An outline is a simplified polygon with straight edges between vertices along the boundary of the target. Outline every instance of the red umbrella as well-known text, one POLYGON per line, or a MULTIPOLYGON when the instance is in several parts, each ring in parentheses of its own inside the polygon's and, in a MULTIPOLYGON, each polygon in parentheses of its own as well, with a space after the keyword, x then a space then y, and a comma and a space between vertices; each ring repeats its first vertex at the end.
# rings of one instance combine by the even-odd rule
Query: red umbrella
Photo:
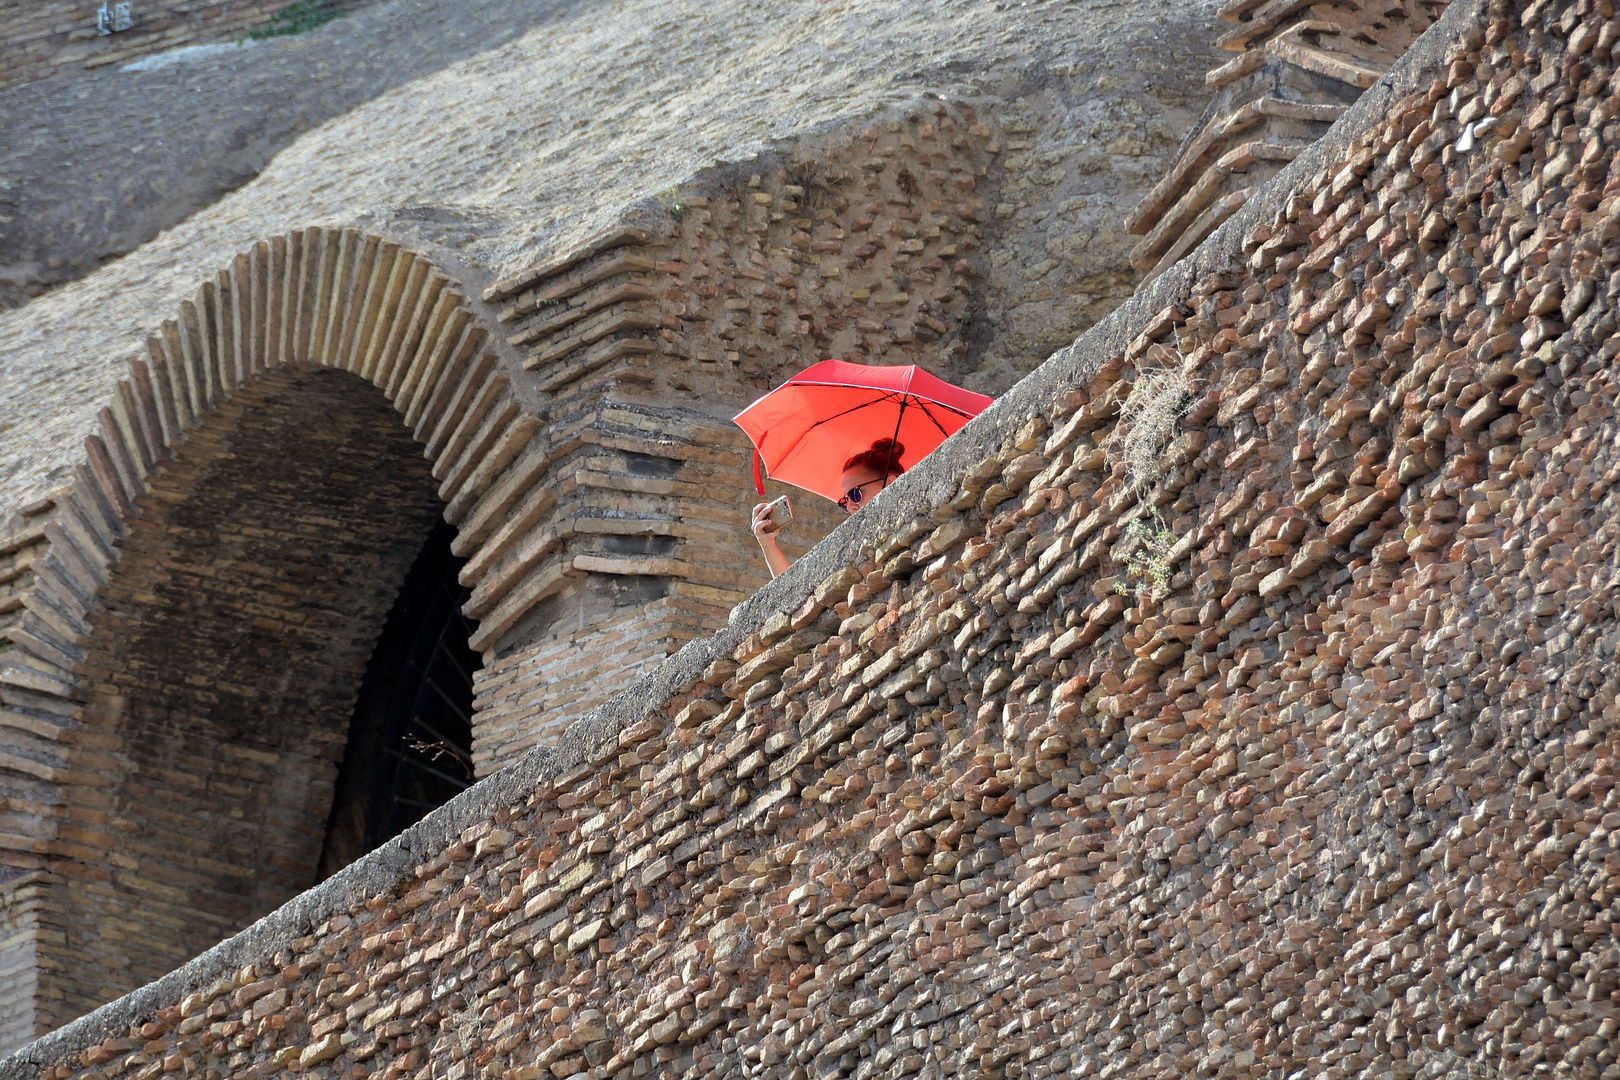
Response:
POLYGON ((772 477, 836 501, 844 496, 841 484, 843 462, 881 438, 894 438, 905 446, 900 465, 908 469, 989 405, 993 399, 947 383, 916 366, 871 366, 831 359, 815 364, 753 403, 734 419, 756 445, 755 486, 764 494, 758 466, 762 457, 772 477))

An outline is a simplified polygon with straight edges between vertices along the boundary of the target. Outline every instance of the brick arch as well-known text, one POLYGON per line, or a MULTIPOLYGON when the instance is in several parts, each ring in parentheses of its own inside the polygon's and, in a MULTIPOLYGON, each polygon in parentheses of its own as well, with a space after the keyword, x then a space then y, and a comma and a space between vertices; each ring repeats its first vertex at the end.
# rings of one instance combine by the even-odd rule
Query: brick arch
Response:
POLYGON ((99 416, 69 485, 31 509, 30 589, 10 626, 0 682, 9 729, 20 733, 5 755, 0 890, 0 970, 26 974, 0 993, 6 1043, 28 1038, 167 971, 312 884, 349 711, 382 620, 435 515, 444 514, 470 543, 488 533, 523 490, 488 490, 539 424, 520 407, 471 300, 431 259, 375 235, 311 228, 259 243, 206 282, 154 336, 99 416))

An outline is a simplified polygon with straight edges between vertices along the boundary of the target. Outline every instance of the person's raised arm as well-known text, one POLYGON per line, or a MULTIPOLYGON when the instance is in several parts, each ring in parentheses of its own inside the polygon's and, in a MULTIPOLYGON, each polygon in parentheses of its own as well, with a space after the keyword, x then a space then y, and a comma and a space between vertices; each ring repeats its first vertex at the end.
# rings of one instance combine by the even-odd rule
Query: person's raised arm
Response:
POLYGON ((770 503, 760 503, 753 508, 751 530, 758 540, 773 578, 788 570, 790 562, 778 547, 776 536, 780 527, 769 519, 770 503))

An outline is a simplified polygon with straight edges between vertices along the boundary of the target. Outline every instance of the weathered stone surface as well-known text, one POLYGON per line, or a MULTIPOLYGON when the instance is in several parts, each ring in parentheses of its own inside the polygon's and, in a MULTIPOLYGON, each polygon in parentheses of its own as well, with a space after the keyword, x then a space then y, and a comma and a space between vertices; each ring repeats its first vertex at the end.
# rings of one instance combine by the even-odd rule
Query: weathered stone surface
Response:
POLYGON ((219 951, 8 1059, 5 1076, 93 1080, 127 1070, 269 1074, 323 1045, 314 1025, 341 1014, 352 1037, 332 1072, 494 1077, 1004 1075, 1600 1075, 1615 1066, 1615 723, 1617 426, 1609 285, 1564 308, 1620 262, 1620 230, 1611 229, 1610 57, 1597 53, 1610 19, 1593 4, 1459 2, 1321 146, 1295 159, 1273 197, 1248 204, 1205 247, 1044 367, 842 530, 637 686, 579 721, 554 753, 536 752, 219 951), (1133 487, 1118 407, 1074 427, 1068 416, 1141 386, 1169 342, 1198 381, 1178 429, 1205 436, 1195 456, 1154 488, 1133 487), (799 656, 730 697, 727 683, 783 640, 773 619, 825 589, 799 656), (1161 575, 1134 572, 1126 525, 1156 508, 1172 535, 1161 575), (363 1023, 424 987, 433 1001, 413 1024, 368 1041, 363 1023), (929 563, 918 520, 961 525, 961 543, 929 563), (1516 425, 1460 423, 1491 392, 1516 425), (885 697, 884 682, 912 664, 920 681, 885 697), (828 579, 842 566, 856 572, 839 599, 828 579), (1033 452, 1069 467, 1029 472, 1033 452), (1074 577, 1040 592, 1072 555, 1074 577), (182 1033, 187 1003, 209 1026, 182 1033), (650 731, 622 756, 620 733, 650 731), (1262 246, 1282 228, 1294 245, 1262 246))
MULTIPOLYGON (((186 46, 232 40, 268 25, 274 16, 297 0, 261 0, 245 4, 222 3, 218 0, 171 0, 131 5, 127 25, 118 19, 117 4, 107 4, 105 12, 94 6, 62 0, 41 0, 31 3, 9 0, 0 7, 0 90, 26 82, 55 78, 64 79, 91 70, 186 46)), ((329 6, 339 11, 357 6, 365 0, 340 0, 329 6)))

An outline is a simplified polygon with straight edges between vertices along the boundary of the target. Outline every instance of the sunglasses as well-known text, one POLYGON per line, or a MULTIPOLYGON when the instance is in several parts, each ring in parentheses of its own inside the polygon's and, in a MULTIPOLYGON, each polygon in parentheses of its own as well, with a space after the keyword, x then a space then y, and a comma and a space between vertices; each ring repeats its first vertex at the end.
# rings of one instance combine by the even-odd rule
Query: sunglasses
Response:
POLYGON ((880 483, 886 485, 886 479, 874 479, 853 487, 847 491, 845 497, 838 500, 837 505, 847 514, 852 513, 854 507, 858 506, 863 500, 863 488, 875 483, 880 483))

